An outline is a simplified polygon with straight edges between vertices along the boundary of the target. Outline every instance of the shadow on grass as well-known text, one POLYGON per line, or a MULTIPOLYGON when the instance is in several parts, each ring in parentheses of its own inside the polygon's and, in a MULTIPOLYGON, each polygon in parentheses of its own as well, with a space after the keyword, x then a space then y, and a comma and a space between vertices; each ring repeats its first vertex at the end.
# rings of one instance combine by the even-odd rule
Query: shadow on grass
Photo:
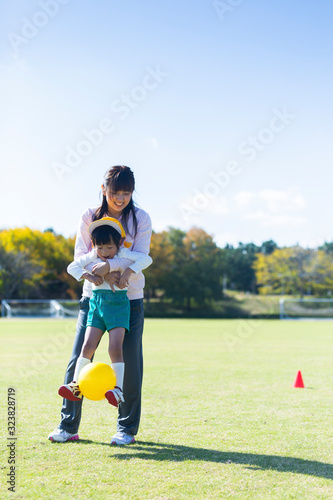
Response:
POLYGON ((129 460, 134 459, 179 462, 190 460, 229 464, 241 464, 252 470, 265 470, 269 469, 281 472, 289 472, 310 475, 333 480, 333 464, 297 458, 280 456, 221 451, 160 443, 150 442, 142 442, 138 441, 129 447, 123 448, 121 452, 113 454, 112 457, 122 460, 129 460))

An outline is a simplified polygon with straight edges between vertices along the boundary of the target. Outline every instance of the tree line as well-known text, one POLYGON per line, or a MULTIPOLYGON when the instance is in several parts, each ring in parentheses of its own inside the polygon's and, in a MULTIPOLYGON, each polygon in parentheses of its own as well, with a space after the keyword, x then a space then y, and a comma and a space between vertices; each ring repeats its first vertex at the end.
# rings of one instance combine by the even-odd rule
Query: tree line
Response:
MULTIPOLYGON (((262 294, 329 297, 333 289, 333 242, 327 243, 316 249, 310 249, 297 246, 279 248, 273 240, 263 242, 260 246, 250 243, 239 243, 237 247, 230 245, 220 248, 214 241, 213 237, 200 228, 194 227, 186 232, 176 228, 170 228, 166 231, 153 232, 150 253, 154 262, 144 273, 146 278, 145 295, 148 301, 169 301, 188 310, 194 306, 199 307, 222 299, 226 290, 242 291, 262 294)), ((82 285, 67 274, 66 267, 73 259, 74 237, 68 238, 55 233, 51 228, 43 232, 25 227, 0 231, 0 298, 34 299, 39 298, 77 299, 81 295, 82 285)))

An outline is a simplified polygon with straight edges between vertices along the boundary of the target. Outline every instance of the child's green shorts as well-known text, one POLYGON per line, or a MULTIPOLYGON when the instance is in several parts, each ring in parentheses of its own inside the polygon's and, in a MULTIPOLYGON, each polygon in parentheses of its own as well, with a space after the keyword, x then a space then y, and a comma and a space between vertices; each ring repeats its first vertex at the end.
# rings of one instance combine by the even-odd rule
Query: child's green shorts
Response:
POLYGON ((103 290, 95 289, 90 300, 89 311, 88 313, 87 326, 92 326, 100 329, 104 331, 108 331, 117 327, 122 327, 129 331, 130 305, 126 290, 123 290, 114 292, 110 290, 103 290))

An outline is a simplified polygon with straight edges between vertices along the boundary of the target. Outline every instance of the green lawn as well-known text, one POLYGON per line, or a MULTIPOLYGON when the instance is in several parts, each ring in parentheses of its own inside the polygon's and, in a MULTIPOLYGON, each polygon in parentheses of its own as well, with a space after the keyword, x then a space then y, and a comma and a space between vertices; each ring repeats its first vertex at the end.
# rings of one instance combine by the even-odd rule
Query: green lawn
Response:
MULTIPOLYGON (((136 444, 123 448, 109 446, 110 437, 115 432, 116 410, 105 402, 85 401, 79 441, 60 444, 48 442, 47 435, 58 425, 61 401, 57 394, 71 351, 75 322, 71 320, 0 320, 1 360, 1 400, 2 468, 1 498, 10 498, 6 482, 9 470, 7 440, 7 387, 14 387, 16 391, 17 440, 16 445, 16 498, 40 499, 175 499, 333 499, 333 323, 328 321, 285 322, 264 320, 174 320, 150 319, 145 323, 144 344, 145 366, 142 421, 136 444), (294 389, 292 385, 298 370, 302 371, 306 389, 294 389)), ((94 360, 108 362, 106 339, 104 337, 94 360)))

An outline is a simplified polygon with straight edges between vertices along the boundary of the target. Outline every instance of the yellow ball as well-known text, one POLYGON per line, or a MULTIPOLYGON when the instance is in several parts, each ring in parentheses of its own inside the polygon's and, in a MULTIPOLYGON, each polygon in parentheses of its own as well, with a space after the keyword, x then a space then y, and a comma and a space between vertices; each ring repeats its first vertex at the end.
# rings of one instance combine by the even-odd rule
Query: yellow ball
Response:
POLYGON ((116 382, 116 376, 114 370, 107 364, 100 362, 93 362, 85 366, 81 371, 78 378, 79 388, 83 396, 91 400, 98 401, 105 398, 105 394, 108 390, 112 390, 115 386, 116 382))

